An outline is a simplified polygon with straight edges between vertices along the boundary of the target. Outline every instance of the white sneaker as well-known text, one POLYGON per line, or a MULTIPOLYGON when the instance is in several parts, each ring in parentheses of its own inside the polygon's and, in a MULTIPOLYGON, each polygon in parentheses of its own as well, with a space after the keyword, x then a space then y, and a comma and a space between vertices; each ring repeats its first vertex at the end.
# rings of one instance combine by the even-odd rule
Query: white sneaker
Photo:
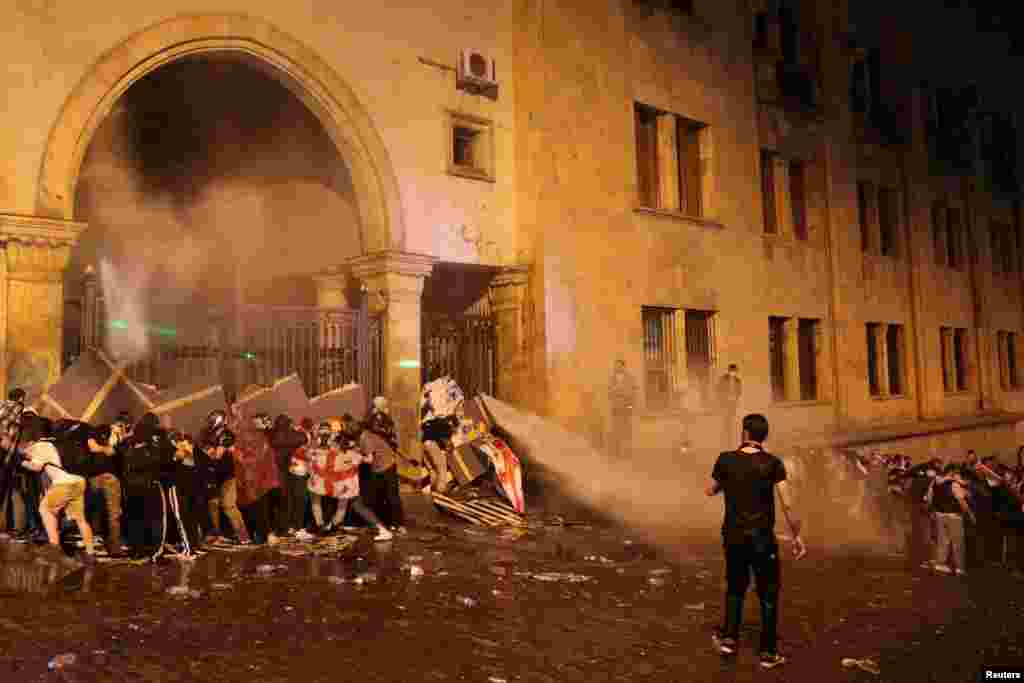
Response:
POLYGON ((295 538, 300 541, 305 542, 310 542, 316 539, 315 537, 305 529, 301 529, 295 533, 295 538))
POLYGON ((394 539, 394 534, 390 531, 384 527, 380 527, 374 539, 376 541, 388 541, 394 539))

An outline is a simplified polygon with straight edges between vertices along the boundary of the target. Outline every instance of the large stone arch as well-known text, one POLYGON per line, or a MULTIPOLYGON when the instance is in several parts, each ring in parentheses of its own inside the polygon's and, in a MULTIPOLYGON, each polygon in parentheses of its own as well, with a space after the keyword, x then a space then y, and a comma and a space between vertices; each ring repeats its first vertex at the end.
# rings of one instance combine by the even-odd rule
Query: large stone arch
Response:
POLYGON ((172 17, 138 32, 106 54, 88 72, 68 98, 51 131, 40 171, 36 203, 36 216, 66 220, 75 220, 75 194, 82 163, 94 133, 122 94, 143 75, 176 60, 205 53, 225 53, 244 59, 283 84, 318 117, 351 172, 357 197, 363 254, 403 249, 406 241, 398 185, 387 151, 368 114, 349 87, 326 62, 299 41, 262 20, 244 14, 203 14, 172 17))

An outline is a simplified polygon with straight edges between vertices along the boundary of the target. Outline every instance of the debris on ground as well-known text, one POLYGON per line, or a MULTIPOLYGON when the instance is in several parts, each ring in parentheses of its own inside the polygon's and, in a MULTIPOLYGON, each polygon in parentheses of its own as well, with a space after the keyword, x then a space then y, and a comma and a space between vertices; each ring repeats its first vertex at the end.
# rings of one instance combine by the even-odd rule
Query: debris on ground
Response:
POLYGON ((328 581, 333 584, 339 585, 344 583, 347 581, 343 578, 338 576, 333 575, 328 577, 328 581))
POLYGON ((467 607, 474 607, 478 605, 478 601, 473 598, 466 596, 458 596, 456 601, 467 607))
POLYGON ((571 573, 546 572, 544 573, 531 574, 533 578, 540 581, 551 582, 583 583, 592 580, 589 576, 571 573))
POLYGON ((51 659, 48 665, 48 670, 59 670, 75 664, 77 660, 77 656, 73 653, 67 653, 58 655, 51 659))
POLYGON ((265 575, 273 574, 278 571, 283 571, 288 569, 287 565, 280 564, 276 565, 272 564, 260 564, 256 570, 258 574, 265 575))
POLYGON ((844 668, 857 668, 869 673, 877 675, 880 674, 880 669, 874 660, 867 658, 862 659, 846 658, 842 658, 841 663, 844 668))
POLYGON ((652 576, 648 578, 648 583, 653 586, 664 586, 666 583, 665 579, 661 578, 657 576, 652 576))
POLYGON ((701 611, 705 610, 705 602, 690 604, 683 605, 686 609, 696 611, 701 611))

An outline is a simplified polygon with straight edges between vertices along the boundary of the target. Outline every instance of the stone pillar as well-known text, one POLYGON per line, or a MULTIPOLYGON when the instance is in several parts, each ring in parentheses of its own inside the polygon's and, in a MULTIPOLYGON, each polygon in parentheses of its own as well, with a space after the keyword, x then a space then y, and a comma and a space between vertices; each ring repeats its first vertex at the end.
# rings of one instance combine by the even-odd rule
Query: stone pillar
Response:
POLYGON ((100 342, 99 325, 100 316, 99 309, 99 285, 98 278, 94 266, 90 265, 86 267, 83 279, 82 316, 80 335, 80 345, 83 352, 89 347, 98 347, 100 342))
POLYGON ((86 226, 82 223, 52 219, 0 214, 0 237, 4 252, 0 267, 0 359, 4 370, 0 375, 0 396, 6 396, 7 390, 18 385, 30 393, 40 392, 60 376, 62 355, 64 302, 63 277, 72 247, 86 226))
POLYGON ((503 269, 489 284, 489 293, 496 324, 497 379, 496 384, 498 398, 523 405, 527 404, 527 383, 530 379, 527 319, 527 298, 529 294, 530 266, 512 266, 503 269))
POLYGON ((323 308, 343 308, 347 309, 354 308, 348 298, 348 273, 336 268, 313 277, 317 290, 317 306, 323 308))
POLYGON ((401 447, 409 454, 418 454, 419 428, 419 400, 421 388, 421 303, 424 279, 429 276, 436 258, 428 256, 395 251, 385 251, 358 257, 349 262, 353 275, 364 282, 371 312, 382 315, 383 351, 383 376, 384 390, 391 403, 393 416, 397 422, 401 447))

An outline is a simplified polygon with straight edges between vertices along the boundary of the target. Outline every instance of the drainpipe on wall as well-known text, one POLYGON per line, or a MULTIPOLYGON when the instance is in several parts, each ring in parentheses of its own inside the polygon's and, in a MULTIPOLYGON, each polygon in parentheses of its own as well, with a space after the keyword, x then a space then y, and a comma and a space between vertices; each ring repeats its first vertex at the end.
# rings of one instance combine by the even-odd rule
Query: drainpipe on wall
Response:
POLYGON ((901 156, 900 168, 902 188, 902 213, 904 217, 904 243, 907 247, 906 261, 908 270, 908 283, 911 305, 910 310, 912 334, 907 337, 913 339, 914 351, 914 379, 917 419, 922 421, 925 417, 925 404, 924 357, 922 340, 924 333, 920 326, 920 310, 919 287, 916 281, 918 263, 915 258, 913 216, 911 208, 909 175, 905 156, 901 156))
POLYGON ((975 343, 975 359, 977 370, 978 392, 978 412, 986 412, 986 389, 985 385, 986 375, 984 371, 982 348, 981 305, 977 271, 977 261, 981 259, 978 250, 978 237, 974 232, 975 222, 972 201, 972 181, 970 177, 962 177, 961 182, 961 192, 964 209, 963 226, 966 235, 972 235, 973 249, 968 249, 967 259, 968 263, 969 284, 971 291, 972 308, 975 343))

